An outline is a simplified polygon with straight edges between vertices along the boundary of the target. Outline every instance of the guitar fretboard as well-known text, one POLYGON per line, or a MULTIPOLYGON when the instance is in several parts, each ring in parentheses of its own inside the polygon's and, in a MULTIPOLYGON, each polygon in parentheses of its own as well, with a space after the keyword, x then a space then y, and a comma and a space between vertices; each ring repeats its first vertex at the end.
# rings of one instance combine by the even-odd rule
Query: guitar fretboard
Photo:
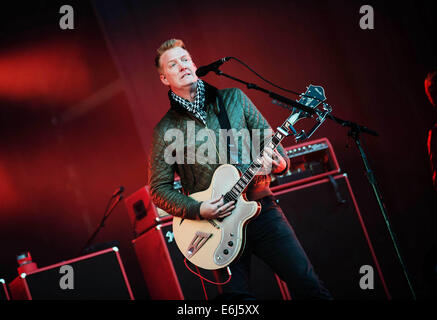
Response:
MULTIPOLYGON (((225 194, 224 198, 225 202, 236 201, 250 183, 254 177, 259 171, 262 167, 262 160, 264 151, 263 149, 256 158, 250 165, 242 175, 230 191, 225 194)), ((285 133, 289 130, 286 127, 287 122, 284 123, 272 137, 268 143, 268 146, 273 150, 277 147, 287 134, 285 133)))
MULTIPOLYGON (((224 195, 224 202, 236 201, 262 167, 262 161, 264 150, 264 148, 242 175, 230 191, 224 195)), ((293 127, 294 124, 302 118, 305 118, 311 116, 302 111, 298 112, 293 112, 290 116, 277 130, 268 143, 268 146, 274 151, 282 140, 291 133, 296 136, 298 134, 293 127)), ((322 102, 326 100, 323 87, 310 85, 302 98, 297 102, 314 109, 322 102)))

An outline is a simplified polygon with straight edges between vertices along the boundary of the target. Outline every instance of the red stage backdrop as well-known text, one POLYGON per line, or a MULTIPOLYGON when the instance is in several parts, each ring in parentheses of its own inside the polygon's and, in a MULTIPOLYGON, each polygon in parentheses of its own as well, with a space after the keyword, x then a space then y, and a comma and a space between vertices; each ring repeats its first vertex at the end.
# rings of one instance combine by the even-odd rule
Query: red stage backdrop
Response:
MULTIPOLYGON (((118 186, 123 185, 128 196, 146 183, 146 163, 153 127, 168 109, 167 89, 160 82, 153 63, 156 47, 169 38, 183 38, 198 67, 226 56, 234 56, 244 61, 265 77, 283 87, 303 92, 308 84, 323 85, 335 116, 360 123, 378 132, 380 137, 364 136, 367 152, 378 179, 392 224, 418 293, 423 294, 424 284, 422 269, 425 255, 435 243, 434 231, 436 207, 426 152, 426 134, 437 118, 424 93, 423 82, 427 72, 437 67, 435 7, 431 1, 419 3, 412 1, 404 3, 367 1, 375 10, 375 26, 374 30, 362 30, 359 25, 361 1, 172 1, 96 0, 70 2, 75 14, 75 29, 62 31, 59 26, 61 1, 38 1, 2 12, 0 38, 0 276, 10 282, 16 275, 15 254, 28 249, 39 266, 44 266, 74 257, 100 221, 109 198, 118 186)), ((328 120, 313 138, 327 137, 332 143, 342 169, 347 172, 376 251, 381 257, 393 255, 386 228, 364 171, 358 151, 347 135, 347 130, 328 120)), ((95 242, 119 240, 122 258, 136 298, 147 298, 147 292, 131 245, 132 231, 124 205, 119 205, 107 221, 95 242)), ((235 86, 243 89, 274 127, 282 123, 289 112, 272 104, 269 97, 211 73, 204 80, 220 88, 235 86)), ((398 263, 381 258, 381 265, 393 297, 410 297, 398 263)), ((282 93, 262 81, 232 60, 221 68, 224 72, 282 93)), ((284 145, 292 145, 292 140, 285 140, 284 145)))

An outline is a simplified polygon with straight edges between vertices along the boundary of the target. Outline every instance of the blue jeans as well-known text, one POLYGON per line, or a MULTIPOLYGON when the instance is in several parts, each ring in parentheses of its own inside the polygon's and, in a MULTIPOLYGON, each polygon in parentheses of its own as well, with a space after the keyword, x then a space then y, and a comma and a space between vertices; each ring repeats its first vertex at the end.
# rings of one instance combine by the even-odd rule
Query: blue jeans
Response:
MULTIPOLYGON (((308 258, 298 240, 294 231, 279 206, 276 202, 274 196, 268 196, 258 200, 262 206, 260 214, 248 223, 246 231, 246 245, 241 257, 230 265, 232 276, 230 282, 223 286, 223 295, 219 297, 221 299, 232 298, 239 299, 248 299, 255 298, 250 291, 249 279, 250 275, 251 255, 254 254, 266 263, 282 280, 286 282, 293 299, 332 299, 331 295, 318 278, 308 258)), ((219 271, 220 276, 223 281, 229 277, 225 268, 219 271)))

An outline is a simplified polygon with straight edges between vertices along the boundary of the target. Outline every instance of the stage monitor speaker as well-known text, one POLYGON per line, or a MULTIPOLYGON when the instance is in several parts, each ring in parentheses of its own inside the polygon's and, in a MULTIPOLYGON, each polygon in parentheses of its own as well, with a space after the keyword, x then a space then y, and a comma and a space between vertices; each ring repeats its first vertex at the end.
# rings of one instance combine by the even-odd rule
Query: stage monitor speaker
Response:
POLYGON ((114 247, 93 253, 46 267, 37 269, 28 273, 23 273, 11 282, 9 286, 12 300, 125 300, 134 299, 119 253, 118 248, 114 247))
MULTIPOLYGON (((390 295, 382 272, 347 176, 346 173, 332 177, 328 177, 314 182, 283 190, 274 193, 278 203, 292 226, 301 244, 305 250, 317 273, 335 299, 391 299, 390 295)), ((292 296, 294 291, 289 287, 292 296)))
MULTIPOLYGON (((125 203, 130 220, 134 231, 134 238, 136 238, 159 224, 172 220, 172 216, 160 208, 159 208, 153 203, 150 188, 147 184, 127 197, 125 203)), ((176 175, 173 185, 173 189, 181 193, 182 193, 182 187, 180 178, 176 175)))
POLYGON ((150 194, 150 190, 149 186, 144 186, 127 197, 124 202, 134 231, 134 236, 135 238, 144 233, 148 230, 163 222, 171 219, 171 216, 169 214, 158 208, 153 204, 152 199, 150 194))
MULTIPOLYGON (((204 290, 200 278, 187 269, 184 262, 184 257, 177 246, 172 231, 172 221, 160 225, 148 231, 133 241, 133 245, 145 279, 151 299, 158 300, 196 300, 213 299, 222 293, 222 287, 208 282, 204 281, 205 291, 204 290)), ((263 263, 258 259, 255 256, 252 261, 252 281, 251 285, 254 293, 259 299, 276 299, 281 300, 289 297, 286 285, 263 263)), ((207 279, 216 282, 225 281, 222 279, 218 279, 216 272, 199 268, 200 274, 207 279)), ((187 262, 192 270, 198 272, 193 264, 187 262)))

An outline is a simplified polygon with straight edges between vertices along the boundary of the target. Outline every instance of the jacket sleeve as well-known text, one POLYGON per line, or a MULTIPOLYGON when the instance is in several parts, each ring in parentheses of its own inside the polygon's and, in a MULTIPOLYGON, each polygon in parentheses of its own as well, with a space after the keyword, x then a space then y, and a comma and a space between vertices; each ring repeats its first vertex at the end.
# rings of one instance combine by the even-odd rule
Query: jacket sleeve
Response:
POLYGON ((165 130, 161 128, 155 128, 153 135, 152 143, 149 154, 148 169, 148 183, 150 187, 152 199, 157 206, 173 216, 189 219, 199 219, 200 215, 200 207, 201 203, 175 190, 173 186, 174 182, 174 176, 176 169, 176 163, 171 164, 165 156, 167 145, 164 139, 165 130))
MULTIPOLYGON (((249 130, 255 129, 259 129, 262 136, 265 129, 271 129, 271 127, 267 121, 256 107, 252 102, 245 94, 244 92, 239 89, 238 88, 236 93, 240 95, 240 99, 244 112, 244 114, 247 124, 249 130)), ((282 156, 286 162, 286 167, 283 171, 279 172, 272 172, 276 175, 281 175, 285 173, 290 167, 290 161, 282 145, 283 144, 279 144, 277 148, 278 151, 282 156)), ((265 141, 267 137, 261 136, 261 141, 265 141)))

